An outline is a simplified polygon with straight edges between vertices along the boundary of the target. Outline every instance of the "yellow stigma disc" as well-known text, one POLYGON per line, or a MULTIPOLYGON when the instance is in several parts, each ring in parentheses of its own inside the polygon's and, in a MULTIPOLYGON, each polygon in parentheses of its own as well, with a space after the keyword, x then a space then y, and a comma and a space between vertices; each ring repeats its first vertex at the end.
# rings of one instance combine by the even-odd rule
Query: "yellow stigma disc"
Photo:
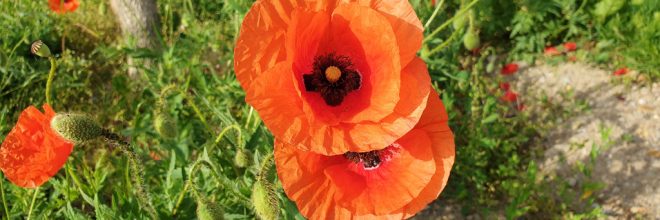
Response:
POLYGON ((341 76, 341 70, 338 68, 334 66, 329 66, 325 71, 325 76, 328 81, 332 83, 336 82, 341 76))

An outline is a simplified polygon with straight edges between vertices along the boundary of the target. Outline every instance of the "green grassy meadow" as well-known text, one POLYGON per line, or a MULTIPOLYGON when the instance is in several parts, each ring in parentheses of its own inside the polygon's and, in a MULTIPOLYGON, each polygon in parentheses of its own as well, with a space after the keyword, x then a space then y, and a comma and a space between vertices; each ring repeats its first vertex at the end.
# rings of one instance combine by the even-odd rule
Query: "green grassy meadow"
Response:
MULTIPOLYGON (((158 30, 162 50, 137 49, 130 39, 123 40, 107 1, 87 0, 73 13, 57 14, 50 11, 46 1, 2 0, 0 7, 0 141, 12 129, 22 110, 31 105, 39 107, 46 102, 44 94, 50 63, 30 53, 30 44, 40 38, 56 56, 57 70, 53 84, 53 108, 58 112, 76 112, 88 114, 106 128, 125 137, 144 162, 144 183, 150 195, 149 199, 160 219, 196 219, 199 197, 212 201, 222 207, 225 219, 256 219, 251 199, 253 185, 260 176, 275 185, 281 219, 303 219, 281 188, 268 155, 272 153, 273 138, 253 109, 245 103, 245 94, 233 74, 233 49, 242 19, 253 1, 244 0, 162 0, 157 3, 162 27, 158 30), (126 57, 153 60, 151 67, 138 66, 139 80, 128 78, 126 57)), ((463 205, 461 212, 465 215, 475 214, 487 217, 494 213, 510 218, 597 218, 603 214, 598 207, 590 205, 594 198, 579 198, 587 191, 598 191, 597 185, 565 190, 566 197, 557 198, 546 186, 551 183, 539 177, 534 159, 544 151, 537 146, 545 131, 554 121, 580 110, 580 106, 555 108, 557 114, 542 114, 518 110, 515 106, 500 100, 500 68, 508 62, 547 60, 558 63, 566 62, 565 57, 543 57, 544 48, 569 41, 578 43, 580 49, 574 54, 579 60, 610 70, 626 67, 639 71, 645 82, 656 82, 660 77, 660 2, 651 0, 620 1, 614 0, 560 0, 544 1, 522 0, 501 1, 493 0, 437 0, 438 10, 427 0, 410 0, 425 28, 425 42, 419 54, 427 63, 434 88, 439 92, 449 115, 451 127, 456 137, 456 161, 447 186, 436 203, 449 201, 463 205), (479 37, 479 53, 467 50, 464 41, 470 31, 479 37)), ((129 161, 118 149, 99 139, 75 146, 69 160, 56 176, 36 190, 16 187, 0 174, 0 219, 152 219, 142 208, 136 193, 129 161)))

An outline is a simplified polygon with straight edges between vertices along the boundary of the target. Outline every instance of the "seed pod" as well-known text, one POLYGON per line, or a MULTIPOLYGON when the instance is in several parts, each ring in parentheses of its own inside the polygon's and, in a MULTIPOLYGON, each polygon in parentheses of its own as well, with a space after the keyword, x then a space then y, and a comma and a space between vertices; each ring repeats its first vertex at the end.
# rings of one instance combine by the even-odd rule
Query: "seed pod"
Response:
POLYGON ((217 205, 217 203, 202 196, 198 196, 200 197, 197 197, 197 210, 196 208, 197 218, 200 220, 223 220, 224 218, 224 212, 221 206, 217 205))
POLYGON ((46 58, 51 57, 52 55, 49 49, 49 47, 40 40, 37 40, 33 42, 31 46, 31 53, 32 53, 38 56, 46 58))
POLYGON ((252 189, 252 193, 251 197, 255 212, 260 219, 265 220, 274 220, 279 218, 279 202, 277 198, 275 193, 274 186, 271 184, 262 180, 257 180, 254 184, 252 189))
POLYGON ((480 40, 478 32, 473 28, 471 27, 464 36, 463 41, 465 47, 469 50, 473 50, 479 47, 480 45, 480 40))
POLYGON ((251 157, 252 157, 250 152, 247 150, 242 148, 238 148, 234 160, 234 162, 237 167, 244 168, 249 166, 250 165, 251 157))
POLYGON ((158 134, 165 138, 173 138, 177 136, 178 135, 177 126, 176 122, 167 114, 165 113, 157 113, 155 114, 154 123, 154 127, 158 134))
POLYGON ((99 124, 87 115, 81 114, 64 113, 62 114, 57 114, 51 121, 51 127, 60 135, 66 139, 74 142, 75 143, 82 143, 86 141, 91 140, 98 137, 102 135, 102 130, 103 130, 99 124))

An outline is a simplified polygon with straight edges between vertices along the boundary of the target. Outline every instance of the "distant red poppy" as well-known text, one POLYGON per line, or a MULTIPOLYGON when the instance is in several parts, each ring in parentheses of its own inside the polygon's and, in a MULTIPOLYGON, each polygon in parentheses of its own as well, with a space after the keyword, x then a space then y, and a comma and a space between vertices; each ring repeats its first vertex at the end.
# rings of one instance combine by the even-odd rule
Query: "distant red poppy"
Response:
POLYGON ((546 47, 544 53, 544 55, 549 56, 556 56, 561 54, 561 52, 554 47, 550 46, 551 47, 546 47))
POLYGON ((509 91, 510 89, 510 83, 506 82, 501 82, 503 83, 499 83, 501 84, 499 85, 502 90, 505 91, 509 91))
POLYGON ((506 64, 503 68, 502 66, 501 73, 503 75, 511 75, 517 72, 519 68, 518 64, 512 63, 508 63, 510 64, 506 64))
POLYGON ((517 101, 518 94, 510 90, 507 90, 503 96, 502 95, 501 100, 505 101, 506 102, 513 102, 517 101))
POLYGON ((56 13, 64 13, 71 12, 75 11, 78 7, 80 3, 76 0, 49 0, 49 5, 50 9, 56 13))
POLYGON ((575 56, 570 56, 566 58, 569 60, 567 61, 573 62, 577 61, 577 57, 575 56))
POLYGON ((628 68, 624 67, 622 68, 621 68, 615 71, 614 74, 615 76, 619 76, 627 74, 628 70, 628 68))
POLYGON ((567 42, 563 44, 563 47, 568 51, 575 51, 577 48, 577 44, 574 42, 567 42))
POLYGON ((43 107, 45 112, 43 113, 33 106, 28 107, 20 115, 17 123, 4 140, 0 148, 0 168, 6 177, 13 183, 18 186, 28 188, 34 188, 40 186, 57 173, 59 169, 63 166, 73 149, 74 144, 70 141, 63 138, 57 132, 51 128, 51 120, 56 114, 49 105, 45 104, 43 107))
POLYGON ((448 116, 437 94, 433 89, 428 98, 428 104, 415 128, 385 148, 380 150, 359 153, 351 152, 332 156, 306 151, 276 140, 274 154, 278 176, 288 197, 295 202, 302 215, 310 219, 399 219, 410 218, 437 198, 447 183, 454 162, 455 152, 454 137, 448 125, 448 116))

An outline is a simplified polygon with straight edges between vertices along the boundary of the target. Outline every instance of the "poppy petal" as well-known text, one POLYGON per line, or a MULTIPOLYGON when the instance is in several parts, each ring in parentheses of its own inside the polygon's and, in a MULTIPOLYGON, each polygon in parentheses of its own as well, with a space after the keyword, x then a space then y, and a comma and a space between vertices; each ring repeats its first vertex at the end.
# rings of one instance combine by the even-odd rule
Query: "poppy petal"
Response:
MULTIPOLYGON (((402 66, 407 65, 416 55, 422 44, 424 29, 421 22, 417 16, 409 1, 391 0, 358 0, 359 5, 369 6, 385 15, 395 33, 400 53, 400 62, 402 66)), ((353 0, 343 0, 343 2, 351 1, 353 0)))
POLYGON ((308 138, 306 132, 300 132, 309 130, 309 126, 306 117, 302 111, 302 104, 298 95, 300 92, 294 83, 293 76, 290 63, 284 62, 278 64, 273 68, 265 72, 253 81, 254 86, 251 86, 246 93, 246 102, 253 106, 254 108, 259 110, 260 116, 274 136, 283 138, 297 143, 303 142, 308 138))
POLYGON ((55 112, 48 105, 44 105, 44 114, 32 106, 29 107, 22 112, 17 123, 4 140, 0 149, 0 168, 8 179, 17 186, 29 188, 34 188, 40 186, 57 173, 67 160, 73 148, 73 143, 61 137, 54 131, 50 127, 50 121, 55 116, 55 112))

